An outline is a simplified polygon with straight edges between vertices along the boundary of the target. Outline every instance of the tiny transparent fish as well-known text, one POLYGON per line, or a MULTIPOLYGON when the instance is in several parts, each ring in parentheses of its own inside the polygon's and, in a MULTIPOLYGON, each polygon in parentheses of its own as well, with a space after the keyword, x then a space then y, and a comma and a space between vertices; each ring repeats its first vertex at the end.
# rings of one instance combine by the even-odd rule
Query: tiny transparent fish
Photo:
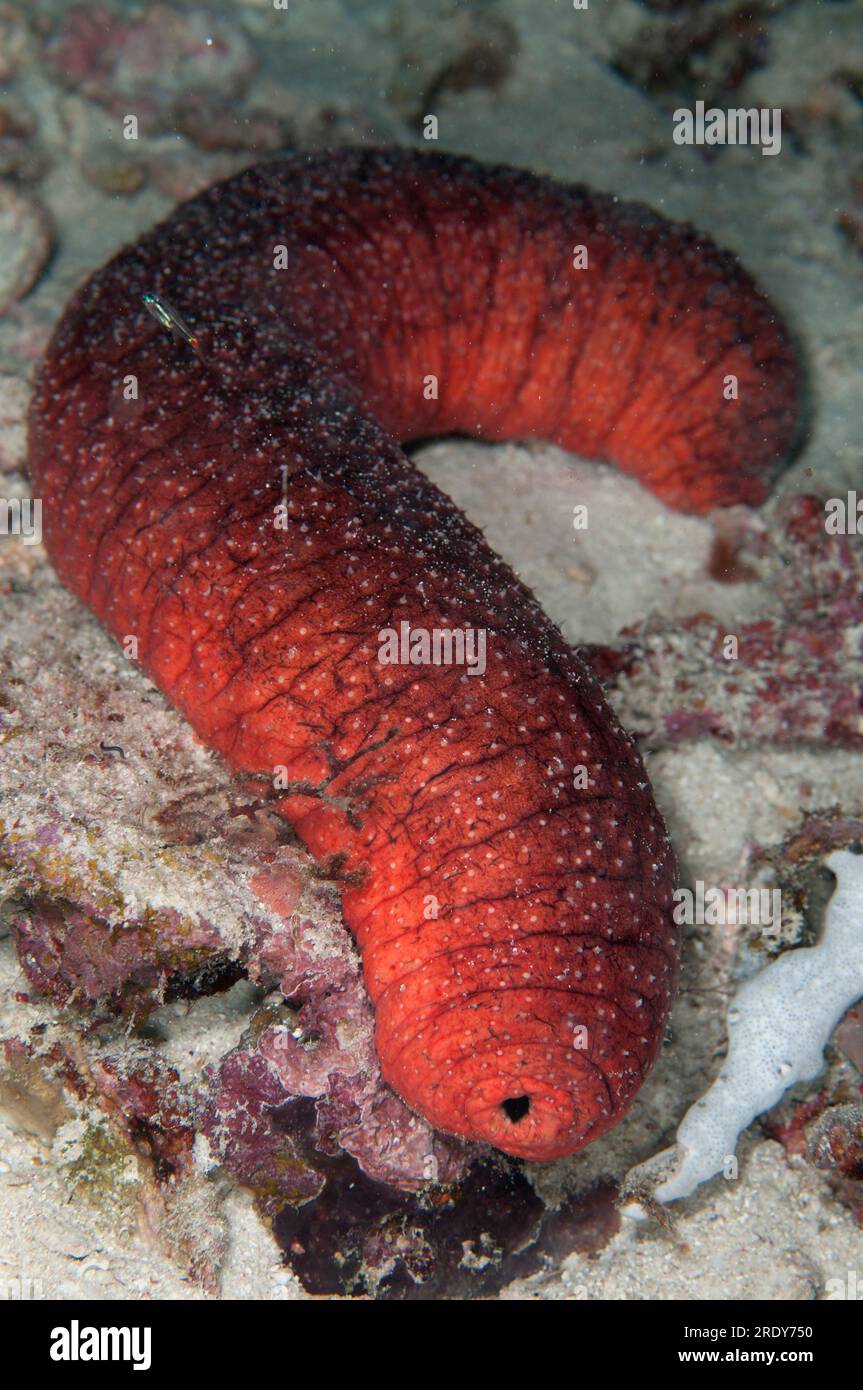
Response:
POLYGON ((166 302, 153 293, 147 292, 142 297, 145 307, 161 326, 186 343, 200 356, 199 341, 197 336, 179 313, 166 302))

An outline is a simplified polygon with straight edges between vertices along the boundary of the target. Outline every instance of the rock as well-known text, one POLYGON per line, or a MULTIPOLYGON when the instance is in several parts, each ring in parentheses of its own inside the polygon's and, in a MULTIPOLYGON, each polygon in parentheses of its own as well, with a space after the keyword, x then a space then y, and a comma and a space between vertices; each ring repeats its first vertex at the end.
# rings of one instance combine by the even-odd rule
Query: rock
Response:
POLYGON ((0 315, 5 314, 12 305, 23 297, 35 283, 51 252, 53 236, 49 218, 43 207, 34 199, 20 193, 8 184, 1 184, 0 189, 0 315))

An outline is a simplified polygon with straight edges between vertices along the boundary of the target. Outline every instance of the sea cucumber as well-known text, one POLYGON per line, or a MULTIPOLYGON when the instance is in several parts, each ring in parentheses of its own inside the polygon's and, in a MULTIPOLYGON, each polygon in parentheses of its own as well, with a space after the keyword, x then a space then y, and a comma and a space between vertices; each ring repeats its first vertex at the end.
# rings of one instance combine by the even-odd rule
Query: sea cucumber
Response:
POLYGON ((30 467, 55 568, 231 767, 275 781, 279 808, 311 851, 344 879, 343 914, 361 949, 383 1075, 406 1101, 440 1128, 537 1161, 570 1154, 607 1130, 627 1110, 659 1048, 676 981, 678 946, 670 909, 676 867, 639 755, 608 709, 596 680, 474 526, 411 463, 396 441, 458 431, 495 439, 540 436, 629 470, 670 505, 696 512, 735 502, 759 503, 796 430, 799 368, 778 315, 730 254, 644 208, 502 167, 405 151, 345 151, 266 162, 202 193, 98 272, 72 299, 39 372, 30 419, 30 467), (469 630, 487 638, 485 673, 457 664, 381 664, 381 634, 405 624, 422 631, 469 630))

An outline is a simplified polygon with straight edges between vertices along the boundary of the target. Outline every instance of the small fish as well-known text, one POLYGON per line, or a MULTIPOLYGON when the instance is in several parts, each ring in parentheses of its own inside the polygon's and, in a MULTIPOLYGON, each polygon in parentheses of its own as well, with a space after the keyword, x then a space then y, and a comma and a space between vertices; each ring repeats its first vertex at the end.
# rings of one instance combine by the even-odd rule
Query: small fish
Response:
POLYGON ((142 297, 145 307, 161 326, 171 332, 173 336, 187 343, 202 361, 198 337, 176 310, 153 293, 147 292, 142 297))

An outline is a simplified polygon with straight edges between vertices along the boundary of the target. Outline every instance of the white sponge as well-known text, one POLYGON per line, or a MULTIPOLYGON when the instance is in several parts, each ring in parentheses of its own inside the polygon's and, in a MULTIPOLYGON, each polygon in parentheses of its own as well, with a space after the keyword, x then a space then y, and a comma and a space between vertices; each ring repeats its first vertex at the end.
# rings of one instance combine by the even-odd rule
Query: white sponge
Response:
POLYGON ((817 946, 787 952, 740 987, 728 1010, 728 1054, 718 1076, 705 1095, 692 1106, 679 1126, 676 1144, 630 1174, 626 1186, 630 1188, 636 1173, 665 1172, 670 1174, 654 1191, 653 1196, 664 1203, 689 1196, 700 1184, 724 1169, 733 1156, 739 1135, 759 1115, 772 1108, 792 1084, 813 1079, 823 1067, 823 1050, 841 1016, 863 993, 863 857, 845 850, 835 852, 824 862, 837 876, 837 885, 827 909, 823 935, 817 946))

